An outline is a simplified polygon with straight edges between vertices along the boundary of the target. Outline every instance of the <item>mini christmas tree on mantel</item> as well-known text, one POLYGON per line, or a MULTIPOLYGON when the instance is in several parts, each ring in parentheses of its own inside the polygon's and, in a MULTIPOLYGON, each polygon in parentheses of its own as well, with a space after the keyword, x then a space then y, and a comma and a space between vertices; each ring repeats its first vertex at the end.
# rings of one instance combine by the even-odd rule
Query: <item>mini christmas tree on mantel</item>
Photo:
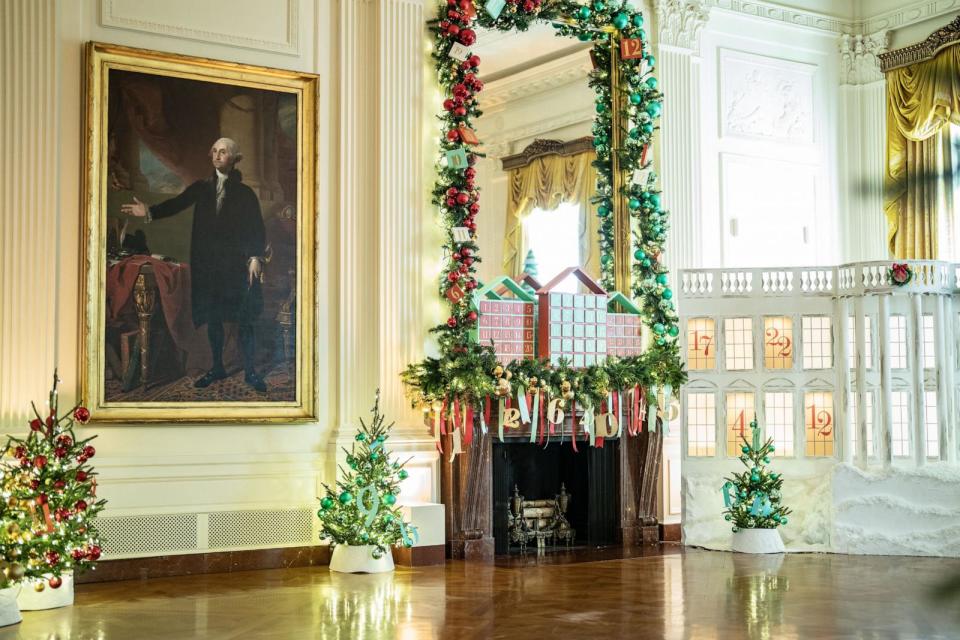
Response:
MULTIPOLYGON (((396 503, 400 482, 409 476, 402 463, 391 460, 385 446, 393 423, 387 425, 379 409, 380 394, 378 390, 369 425, 360 418, 360 427, 349 452, 344 448, 348 469, 341 468, 336 490, 325 484, 326 496, 321 499, 318 514, 321 521, 321 540, 329 540, 334 547, 335 559, 341 546, 366 548, 366 553, 374 559, 389 558, 389 546, 402 544, 408 547, 413 545, 417 536, 415 529, 405 522, 396 503)), ((331 559, 331 568, 335 568, 335 561, 331 559)))
MULTIPOLYGON (((725 507, 724 518, 733 524, 732 529, 735 535, 742 532, 752 530, 766 530, 775 534, 782 552, 782 544, 776 531, 777 526, 788 524, 787 515, 791 513, 790 509, 781 504, 783 479, 780 474, 770 472, 767 467, 770 462, 770 455, 776 450, 771 437, 761 444, 761 432, 755 417, 750 424, 752 435, 750 442, 741 435, 743 443, 739 459, 747 469, 743 472, 734 474, 723 484, 723 494, 725 507)), ((737 541, 735 538, 734 550, 746 550, 737 548, 737 541)))

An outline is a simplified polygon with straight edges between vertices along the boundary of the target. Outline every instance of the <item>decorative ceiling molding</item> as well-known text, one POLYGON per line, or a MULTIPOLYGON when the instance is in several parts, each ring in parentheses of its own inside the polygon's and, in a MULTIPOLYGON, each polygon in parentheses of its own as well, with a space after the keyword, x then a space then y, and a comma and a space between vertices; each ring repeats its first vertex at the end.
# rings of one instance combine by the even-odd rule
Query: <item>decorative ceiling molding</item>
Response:
POLYGON ((533 68, 513 74, 502 79, 486 83, 480 101, 485 111, 509 102, 534 95, 575 82, 584 82, 592 69, 592 64, 587 54, 581 51, 548 62, 533 68))
POLYGON ((281 5, 286 16, 283 38, 271 39, 241 36, 227 31, 217 31, 198 29, 186 23, 162 22, 147 20, 137 17, 134 13, 124 12, 124 3, 113 0, 99 0, 100 24, 105 27, 112 27, 195 40, 232 46, 291 55, 300 55, 299 30, 299 0, 282 0, 274 10, 279 10, 281 5))
POLYGON ((947 25, 937 30, 922 42, 879 55, 881 71, 884 73, 897 68, 931 59, 942 49, 960 42, 960 16, 958 16, 947 25))
POLYGON ((499 158, 511 154, 515 143, 522 140, 544 136, 549 136, 559 129, 584 123, 593 123, 595 112, 592 102, 587 107, 565 113, 553 118, 544 119, 530 125, 510 129, 502 128, 496 128, 489 134, 484 135, 483 150, 488 158, 499 158))
POLYGON ((818 12, 785 7, 762 0, 703 0, 704 4, 709 7, 812 29, 841 34, 866 35, 905 27, 960 10, 960 0, 913 0, 898 8, 879 15, 855 20, 844 19, 818 12))
POLYGON ((522 151, 517 154, 507 156, 502 158, 502 166, 505 171, 529 165, 534 160, 538 158, 551 155, 570 156, 593 150, 593 139, 590 135, 569 141, 542 139, 536 139, 522 151))
POLYGON ((841 60, 840 73, 841 85, 861 85, 883 80, 883 73, 880 67, 879 56, 888 50, 890 39, 890 31, 883 31, 869 35, 849 34, 842 34, 840 38, 840 46, 841 60))
POLYGON ((705 0, 656 0, 655 10, 657 14, 659 23, 659 44, 672 46, 690 50, 699 53, 700 43, 700 35, 709 17, 709 8, 705 0))

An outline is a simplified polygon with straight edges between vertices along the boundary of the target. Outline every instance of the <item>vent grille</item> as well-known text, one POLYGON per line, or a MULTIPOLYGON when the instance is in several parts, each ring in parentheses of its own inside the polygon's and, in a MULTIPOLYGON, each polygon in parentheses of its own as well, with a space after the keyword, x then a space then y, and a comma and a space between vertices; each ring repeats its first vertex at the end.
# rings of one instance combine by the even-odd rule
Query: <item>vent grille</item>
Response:
POLYGON ((217 512, 209 514, 209 526, 208 541, 210 549, 244 547, 256 547, 297 544, 302 545, 314 544, 312 527, 313 515, 309 508, 283 510, 260 510, 217 512))
POLYGON ((113 517, 98 517, 96 524, 103 540, 104 555, 146 555, 164 552, 196 550, 198 541, 197 519, 195 514, 164 514, 152 515, 113 517))

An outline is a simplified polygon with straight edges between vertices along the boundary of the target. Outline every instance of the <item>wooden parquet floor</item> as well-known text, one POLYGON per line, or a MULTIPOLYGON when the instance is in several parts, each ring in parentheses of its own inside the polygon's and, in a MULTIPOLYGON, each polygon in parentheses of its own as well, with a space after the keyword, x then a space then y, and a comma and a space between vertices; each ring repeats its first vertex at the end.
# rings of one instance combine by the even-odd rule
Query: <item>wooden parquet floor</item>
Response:
POLYGON ((342 575, 317 567, 79 585, 73 608, 25 613, 23 623, 0 631, 0 639, 77 640, 81 639, 136 640, 206 638, 222 640, 273 639, 359 639, 504 638, 565 640, 575 638, 643 638, 729 640, 840 638, 937 640, 960 638, 960 600, 937 602, 931 597, 943 579, 960 574, 960 560, 951 559, 798 554, 768 557, 668 548, 661 554, 563 564, 530 562, 484 565, 449 562, 446 566, 399 569, 388 575, 342 575))

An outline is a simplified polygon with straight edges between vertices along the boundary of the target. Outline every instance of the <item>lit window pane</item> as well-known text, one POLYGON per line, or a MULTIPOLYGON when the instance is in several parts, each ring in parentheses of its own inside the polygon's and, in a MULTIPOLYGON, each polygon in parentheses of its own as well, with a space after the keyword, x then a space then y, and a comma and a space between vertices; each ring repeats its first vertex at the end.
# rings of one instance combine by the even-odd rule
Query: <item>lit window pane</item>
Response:
POLYGON ((785 316, 776 316, 774 317, 764 317, 764 364, 767 369, 793 369, 793 335, 792 318, 785 316))
POLYGON ((773 437, 775 449, 773 455, 779 457, 789 457, 794 455, 793 406, 793 394, 786 392, 770 392, 765 394, 765 401, 764 424, 766 437, 773 437))
POLYGON ((833 396, 832 392, 806 392, 804 403, 804 418, 806 437, 806 443, 805 452, 807 457, 829 457, 834 455, 834 423, 833 396))
POLYGON ((891 433, 892 456, 909 456, 909 435, 908 430, 909 426, 908 417, 909 413, 908 404, 908 393, 903 391, 896 391, 892 393, 892 410, 893 414, 892 418, 893 426, 891 433))
POLYGON ((929 457, 939 457, 939 428, 937 412, 937 395, 935 391, 925 391, 925 415, 926 437, 926 455, 929 457))
POLYGON ((715 420, 716 416, 715 397, 714 393, 687 393, 687 403, 688 456, 714 456, 716 452, 715 440, 716 436, 715 420))
MULTIPOLYGON (((856 322, 854 316, 848 316, 848 355, 849 361, 848 365, 850 369, 856 369, 856 336, 855 332, 856 326, 856 322)), ((865 367, 871 370, 873 366, 872 357, 871 316, 864 316, 865 346, 865 367)))
POLYGON ((732 318, 725 320, 725 361, 727 370, 746 370, 753 369, 753 351, 752 318, 732 318))
MULTIPOLYGON (((867 438, 867 456, 874 456, 876 453, 874 449, 873 424, 873 414, 874 410, 873 403, 873 392, 867 390, 865 394, 867 438)), ((858 415, 859 408, 857 402, 857 395, 854 391, 849 394, 849 425, 852 435, 853 454, 856 454, 858 437, 858 415)))
POLYGON ((902 315, 891 315, 890 318, 889 330, 890 334, 889 338, 890 342, 889 355, 891 368, 896 369, 905 369, 907 365, 906 348, 906 332, 905 317, 902 315))
POLYGON ((925 314, 923 317, 923 352, 924 368, 934 368, 936 364, 934 341, 934 320, 932 314, 925 314))
POLYGON ((727 452, 728 456, 735 457, 740 455, 743 444, 742 438, 749 439, 751 435, 750 424, 755 414, 754 393, 727 393, 726 398, 726 432, 727 452))
MULTIPOLYGON (((523 220, 523 230, 526 246, 533 252, 538 271, 538 280, 543 283, 549 282, 566 267, 579 265, 579 240, 580 206, 572 203, 562 203, 552 210, 536 208, 523 220)), ((572 275, 553 290, 571 293, 577 293, 579 281, 572 275)))
POLYGON ((832 342, 831 319, 826 316, 806 316, 802 318, 803 338, 803 369, 827 369, 832 367, 832 342))
POLYGON ((689 370, 711 370, 716 368, 715 321, 711 318, 690 318, 687 323, 687 364, 689 370))

